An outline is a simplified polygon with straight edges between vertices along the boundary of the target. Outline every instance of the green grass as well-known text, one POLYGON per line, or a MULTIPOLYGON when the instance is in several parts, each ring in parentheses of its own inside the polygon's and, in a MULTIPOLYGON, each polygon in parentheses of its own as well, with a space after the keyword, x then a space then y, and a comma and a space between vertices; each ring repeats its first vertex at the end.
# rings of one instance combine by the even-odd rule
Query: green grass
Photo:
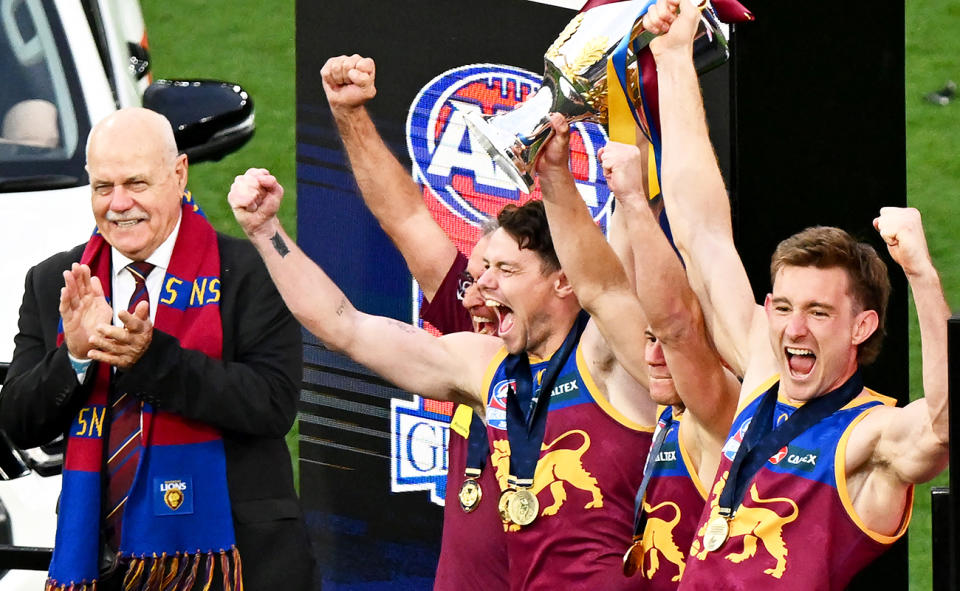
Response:
MULTIPOLYGON (((955 312, 960 304, 960 251, 957 247, 957 232, 960 209, 957 193, 960 177, 960 100, 942 108, 922 100, 926 94, 943 87, 948 78, 960 83, 960 37, 956 33, 960 24, 960 5, 954 0, 931 0, 926 2, 906 2, 905 9, 908 203, 922 211, 932 257, 940 273, 948 301, 955 312)), ((910 530, 910 588, 917 591, 931 589, 931 538, 930 487, 948 485, 946 472, 932 483, 917 488, 914 516, 910 530)), ((919 335, 911 299, 910 352, 911 395, 914 399, 922 393, 919 335)))
MULTIPOLYGON (((143 6, 151 44, 155 76, 220 78, 241 83, 256 101, 257 133, 247 147, 217 163, 207 163, 191 168, 190 186, 217 229, 236 235, 241 235, 224 200, 234 176, 251 167, 268 167, 286 188, 287 197, 280 216, 289 232, 295 230, 295 160, 294 3, 239 0, 228 5, 189 0, 146 2, 143 6)), ((948 78, 960 82, 960 7, 956 0, 929 0, 906 3, 906 81, 908 202, 923 211, 932 257, 941 273, 948 301, 960 306, 960 249, 956 248, 957 221, 960 217, 960 196, 956 195, 960 176, 960 101, 943 108, 924 102, 923 95, 942 87, 948 78)), ((910 537, 911 589, 918 591, 931 588, 929 485, 918 487, 910 537)), ((919 343, 914 313, 911 308, 911 391, 914 397, 921 393, 919 343)), ((296 430, 287 438, 296 450, 296 430)), ((945 474, 932 484, 946 485, 945 474)))
POLYGON ((285 188, 285 197, 280 216, 285 228, 294 236, 296 208, 295 143, 294 3, 290 1, 266 2, 255 0, 239 0, 228 3, 212 3, 199 0, 178 0, 171 2, 142 2, 149 38, 154 78, 214 78, 240 83, 255 101, 256 131, 249 144, 218 162, 203 163, 190 168, 189 185, 201 206, 217 229, 236 236, 243 236, 225 200, 235 176, 252 167, 268 168, 285 188))

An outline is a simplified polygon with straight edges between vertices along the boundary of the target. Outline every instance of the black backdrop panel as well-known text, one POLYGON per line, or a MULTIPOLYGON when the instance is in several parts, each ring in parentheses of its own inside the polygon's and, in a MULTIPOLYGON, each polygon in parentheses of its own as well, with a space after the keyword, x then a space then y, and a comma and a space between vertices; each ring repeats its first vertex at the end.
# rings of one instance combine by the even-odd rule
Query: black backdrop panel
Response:
MULTIPOLYGON (((750 2, 757 21, 737 27, 732 65, 733 95, 732 127, 733 159, 731 184, 739 249, 759 299, 769 290, 769 259, 778 241, 797 231, 816 224, 838 226, 873 244, 887 262, 893 284, 884 350, 877 362, 865 370, 866 385, 906 403, 909 386, 907 314, 907 286, 899 266, 892 262, 871 223, 881 207, 906 205, 903 13, 902 4, 881 7, 864 1, 833 4, 827 18, 818 10, 799 10, 793 2, 750 2)), ((907 589, 907 547, 905 537, 882 559, 855 580, 852 589, 907 589)))
MULTIPOLYGON (((827 20, 815 11, 799 12, 793 3, 752 2, 758 21, 737 28, 732 63, 703 79, 711 132, 732 195, 737 240, 759 299, 769 290, 768 259, 778 240, 813 223, 838 225, 873 243, 886 255, 870 224, 881 205, 901 205, 905 202, 902 10, 885 10, 860 2, 832 6, 827 20)), ((297 83, 298 241, 363 311, 410 320, 410 278, 399 255, 361 203, 327 107, 318 71, 329 56, 356 53, 376 58, 378 95, 368 107, 384 139, 405 166, 410 166, 403 126, 415 94, 436 74, 470 63, 501 63, 541 73, 543 52, 574 13, 568 10, 522 0, 491 0, 485 3, 392 2, 373 0, 322 2, 306 0, 297 4, 297 83)), ((325 350, 308 337, 301 411, 301 490, 326 589, 429 589, 438 548, 441 512, 423 493, 390 493, 390 398, 411 399, 347 360, 325 350)), ((888 319, 888 338, 882 358, 867 372, 867 383, 885 394, 906 398, 907 387, 906 284, 893 264, 894 294, 888 319)), ((855 583, 854 588, 906 588, 906 548, 903 542, 855 583)))
MULTIPOLYGON (((408 321, 411 317, 411 278, 400 256, 362 204, 328 110, 319 72, 327 57, 356 53, 376 59, 378 95, 367 107, 385 140, 404 166, 410 167, 404 128, 408 112, 418 92, 435 76, 452 68, 475 63, 504 64, 542 73, 544 51, 573 15, 574 11, 521 0, 494 0, 481 4, 462 2, 396 2, 360 0, 329 2, 304 1, 297 4, 297 82, 298 242, 336 281, 359 309, 408 321)), ((305 347, 305 377, 300 406, 302 498, 326 589, 431 589, 439 547, 442 513, 425 492, 391 493, 391 397, 408 403, 413 396, 395 389, 343 357, 329 352, 308 336, 305 347)))

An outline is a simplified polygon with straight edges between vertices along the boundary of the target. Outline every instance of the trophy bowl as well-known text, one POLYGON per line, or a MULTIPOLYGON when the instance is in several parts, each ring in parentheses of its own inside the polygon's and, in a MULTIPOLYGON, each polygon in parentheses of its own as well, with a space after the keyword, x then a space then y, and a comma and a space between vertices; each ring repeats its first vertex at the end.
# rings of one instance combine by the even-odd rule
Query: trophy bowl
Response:
MULTIPOLYGON (((533 172, 540 149, 552 135, 548 114, 553 112, 560 113, 568 123, 588 121, 606 125, 608 119, 607 86, 607 61, 625 36, 629 34, 632 51, 628 53, 627 91, 637 105, 643 101, 636 53, 645 48, 655 36, 643 29, 641 20, 635 16, 649 0, 631 0, 602 5, 578 14, 566 27, 544 55, 544 74, 541 88, 513 111, 487 116, 476 112, 460 112, 472 135, 483 146, 500 170, 524 193, 530 193, 534 185, 533 172)), ((730 57, 725 35, 716 16, 708 5, 701 13, 700 29, 694 44, 694 54, 698 72, 702 73, 720 65, 730 57)), ((639 124, 650 138, 649 125, 657 125, 642 118, 639 124)))

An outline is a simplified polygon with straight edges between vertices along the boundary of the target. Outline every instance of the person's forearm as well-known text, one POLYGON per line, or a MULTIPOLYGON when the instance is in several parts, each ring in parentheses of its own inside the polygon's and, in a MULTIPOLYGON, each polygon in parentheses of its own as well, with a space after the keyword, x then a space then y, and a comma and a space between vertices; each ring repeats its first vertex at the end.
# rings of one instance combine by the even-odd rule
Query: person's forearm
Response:
MULTIPOLYGON (((47 443, 66 431, 89 394, 90 389, 80 384, 68 358, 66 344, 56 346, 57 294, 43 283, 42 279, 53 270, 49 266, 42 269, 33 268, 27 273, 13 357, 0 394, 0 426, 19 447, 26 449, 47 443)), ((97 364, 92 364, 87 372, 96 372, 97 364)))
POLYGON ((662 189, 674 237, 680 249, 686 251, 693 247, 697 236, 707 232, 732 236, 729 202, 709 137, 699 83, 692 58, 672 53, 658 58, 658 79, 660 104, 670 106, 661 110, 662 146, 662 189))
MULTIPOLYGON (((32 366, 25 371, 12 365, 0 395, 0 426, 16 445, 24 449, 35 447, 49 442, 65 432, 89 394, 89 390, 78 383, 76 374, 69 363, 65 345, 50 351, 16 352, 20 359, 14 358, 17 366, 32 360, 32 366)), ((96 371, 96 365, 92 365, 92 371, 96 371)))
POLYGON ((365 108, 356 108, 334 110, 334 116, 363 200, 380 225, 400 251, 414 277, 420 284, 428 301, 432 300, 456 254, 456 248, 429 213, 419 188, 384 142, 365 108))
POLYGON ((357 108, 334 110, 334 117, 364 201, 388 232, 391 223, 404 218, 423 206, 420 192, 407 171, 403 168, 384 142, 365 108, 357 108))
POLYGON ((756 303, 747 275, 734 244, 729 201, 708 134, 699 86, 691 55, 680 51, 657 56, 661 111, 663 196, 674 239, 686 265, 687 280, 697 296, 707 328, 721 356, 742 376, 751 356, 751 335, 757 316, 756 303))
POLYGON ((950 311, 944 297, 939 277, 932 264, 920 272, 908 277, 918 316, 921 339, 922 369, 923 388, 934 436, 945 445, 948 440, 949 428, 948 418, 947 325, 950 315, 950 311))
POLYGON ((637 270, 634 263, 636 257, 633 251, 629 236, 629 231, 625 217, 620 211, 622 206, 618 205, 615 211, 609 219, 609 242, 626 273, 631 286, 635 286, 637 281, 637 270))
POLYGON ((353 335, 349 319, 356 311, 340 289, 319 266, 312 261, 286 233, 279 221, 274 217, 268 226, 249 238, 260 254, 277 288, 288 308, 300 323, 324 342, 327 347, 340 351, 347 349, 353 335))
POLYGON ((558 259, 573 288, 582 307, 593 315, 603 311, 597 308, 602 297, 614 290, 632 291, 632 287, 617 256, 593 220, 576 187, 573 177, 567 170, 566 174, 541 174, 540 179, 545 208, 558 259))
POLYGON ((636 292, 653 333, 667 345, 680 336, 690 332, 691 325, 698 317, 693 313, 698 307, 681 263, 646 202, 626 199, 621 201, 618 212, 625 220, 634 259, 633 263, 639 278, 636 287, 636 292))

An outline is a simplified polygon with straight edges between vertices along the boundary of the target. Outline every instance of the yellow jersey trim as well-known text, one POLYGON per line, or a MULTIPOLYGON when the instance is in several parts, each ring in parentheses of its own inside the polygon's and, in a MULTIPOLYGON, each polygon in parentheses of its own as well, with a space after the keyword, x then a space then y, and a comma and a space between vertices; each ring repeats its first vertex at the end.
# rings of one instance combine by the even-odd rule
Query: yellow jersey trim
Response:
POLYGON ((708 494, 699 477, 698 471, 693 465, 689 454, 683 442, 680 432, 685 423, 681 420, 686 413, 682 413, 678 420, 678 445, 682 459, 690 477, 705 502, 708 498, 708 494))
MULTIPOLYGON (((880 394, 868 388, 864 388, 863 392, 839 410, 847 410, 859 407, 873 402, 878 401, 887 406, 895 406, 897 402, 894 398, 880 394)), ((803 406, 806 402, 793 402, 786 399, 783 395, 778 393, 778 402, 798 409, 803 406)))
MULTIPOLYGON (((845 453, 849 438, 855 426, 874 410, 881 407, 878 406, 867 410, 857 417, 846 429, 840 440, 836 450, 835 463, 835 478, 840 499, 849 517, 857 526, 862 531, 877 542, 889 545, 899 539, 906 531, 912 517, 914 490, 913 484, 910 486, 907 495, 904 517, 897 532, 892 535, 885 535, 870 529, 861 519, 856 512, 850 497, 846 479, 845 464, 845 453)), ((877 398, 886 399, 881 401, 886 405, 890 405, 891 398, 874 393, 877 398)))
POLYGON ((752 392, 747 396, 739 401, 735 414, 735 419, 741 412, 741 411, 771 387, 775 383, 780 380, 780 374, 776 374, 763 382, 752 392))
POLYGON ((482 383, 482 391, 484 394, 484 398, 483 402, 485 407, 489 405, 490 393, 494 376, 497 370, 509 353, 504 345, 494 356, 491 360, 485 372, 482 383))
POLYGON ((619 411, 604 397, 595 383, 589 371, 588 366, 583 356, 582 347, 578 344, 576 352, 576 365, 581 378, 594 402, 608 415, 623 426, 636 431, 651 433, 655 430, 656 424, 650 427, 646 427, 634 422, 619 411))

